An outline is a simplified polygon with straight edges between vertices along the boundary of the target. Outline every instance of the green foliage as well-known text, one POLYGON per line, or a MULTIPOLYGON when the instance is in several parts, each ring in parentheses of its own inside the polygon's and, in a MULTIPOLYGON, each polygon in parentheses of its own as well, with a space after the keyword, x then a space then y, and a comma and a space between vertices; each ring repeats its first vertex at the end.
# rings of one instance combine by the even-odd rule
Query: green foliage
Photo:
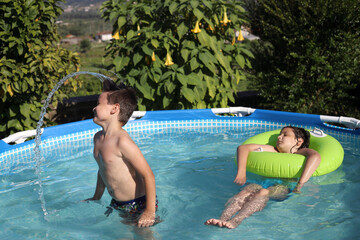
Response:
POLYGON ((91 48, 91 44, 90 40, 86 39, 85 39, 81 41, 80 44, 80 51, 84 53, 85 52, 89 51, 91 48))
POLYGON ((267 108, 308 113, 351 116, 360 118, 360 87, 359 83, 360 69, 360 2, 356 0, 342 0, 336 1, 326 0, 312 1, 308 0, 282 1, 265 0, 253 1, 248 0, 246 7, 249 11, 251 27, 256 35, 260 37, 262 41, 252 43, 256 49, 253 69, 256 74, 253 84, 259 89, 264 99, 263 106, 267 108))
MULTIPOLYGON (((0 88, 0 97, 2 101, 0 103, 0 118, 2 122, 0 126, 0 132, 1 138, 14 132, 35 128, 40 114, 40 110, 42 105, 41 100, 44 99, 54 86, 61 78, 70 73, 71 69, 75 70, 78 66, 79 60, 77 56, 71 52, 61 48, 57 47, 58 36, 56 32, 55 20, 62 10, 57 5, 58 1, 30 0, 24 1, 2 0, 0 4, 0 50, 0 79, 1 83, 0 88)), ((54 98, 55 101, 63 96, 60 91, 54 98)), ((70 83, 76 85, 75 81, 70 83)))
POLYGON ((103 18, 108 21, 114 22, 113 31, 115 38, 107 47, 107 56, 113 57, 112 67, 121 78, 126 80, 129 84, 137 88, 140 96, 139 110, 197 108, 226 107, 229 100, 234 102, 234 92, 239 81, 245 79, 244 68, 251 67, 249 58, 253 57, 246 44, 239 43, 231 44, 235 39, 234 29, 239 30, 244 21, 244 10, 238 1, 208 0, 191 1, 187 0, 166 0, 162 1, 148 0, 132 1, 108 0, 102 6, 103 18), (224 20, 228 16, 231 21, 224 20))
MULTIPOLYGON (((91 44, 91 48, 89 51, 85 52, 80 51, 80 45, 70 45, 66 44, 60 45, 70 51, 79 53, 78 57, 81 59, 81 65, 79 71, 86 72, 98 72, 102 74, 107 75, 111 77, 114 73, 106 71, 106 66, 111 62, 111 58, 103 58, 105 54, 105 49, 106 43, 100 42, 102 43, 92 42, 91 44)), ((83 74, 76 76, 77 89, 74 89, 74 86, 67 84, 61 87, 62 92, 68 97, 73 97, 95 95, 100 93, 102 89, 102 85, 101 81, 97 78, 91 75, 87 74, 83 74)))

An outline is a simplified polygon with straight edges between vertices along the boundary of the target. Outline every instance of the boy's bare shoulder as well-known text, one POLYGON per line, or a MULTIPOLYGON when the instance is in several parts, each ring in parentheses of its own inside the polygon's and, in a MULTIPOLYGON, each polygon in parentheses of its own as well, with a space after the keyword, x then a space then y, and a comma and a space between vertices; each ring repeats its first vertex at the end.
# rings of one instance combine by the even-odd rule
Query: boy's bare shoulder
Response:
POLYGON ((121 153, 127 160, 127 161, 131 161, 138 158, 141 154, 141 152, 138 146, 137 145, 126 131, 119 133, 116 143, 117 147, 121 153))
POLYGON ((118 139, 118 143, 120 147, 128 147, 130 145, 135 145, 135 143, 128 133, 124 130, 123 130, 119 132, 118 139))

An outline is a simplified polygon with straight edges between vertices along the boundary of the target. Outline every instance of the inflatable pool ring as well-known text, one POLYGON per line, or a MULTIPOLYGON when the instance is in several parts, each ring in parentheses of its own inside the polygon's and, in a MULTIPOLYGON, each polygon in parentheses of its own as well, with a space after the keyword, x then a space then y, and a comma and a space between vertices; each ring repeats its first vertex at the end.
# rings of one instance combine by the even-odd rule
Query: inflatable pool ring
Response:
MULTIPOLYGON (((250 152, 247 161, 247 171, 263 176, 268 177, 293 178, 299 178, 304 168, 306 159, 305 156, 298 154, 267 152, 250 152)), ((309 148, 316 150, 321 155, 321 163, 313 174, 312 176, 320 176, 336 170, 342 163, 344 155, 344 151, 340 143, 334 138, 325 134, 320 129, 315 129, 310 132, 310 144, 309 148)), ((242 144, 259 144, 276 146, 277 138, 281 131, 280 129, 259 134, 248 139, 242 144)))

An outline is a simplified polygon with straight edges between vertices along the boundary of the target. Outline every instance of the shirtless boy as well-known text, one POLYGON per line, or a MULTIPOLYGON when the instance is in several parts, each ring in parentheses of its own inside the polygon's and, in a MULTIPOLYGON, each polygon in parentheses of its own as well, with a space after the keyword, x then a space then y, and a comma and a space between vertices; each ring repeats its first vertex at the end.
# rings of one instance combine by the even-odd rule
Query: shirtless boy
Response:
POLYGON ((97 176, 96 190, 93 197, 85 200, 100 200, 106 187, 112 198, 111 206, 120 211, 120 215, 126 218, 130 218, 139 217, 137 221, 137 226, 142 227, 148 227, 154 224, 155 220, 155 214, 157 207, 155 180, 153 172, 138 147, 123 128, 131 116, 137 105, 137 99, 134 89, 123 86, 117 86, 110 80, 104 80, 104 88, 103 93, 99 96, 97 106, 93 109, 94 113, 94 122, 103 128, 102 130, 96 133, 94 137, 94 156, 99 168, 97 176))
MULTIPOLYGON (((239 185, 244 185, 246 182, 246 165, 249 152, 256 151, 263 151, 285 153, 291 153, 304 155, 306 159, 305 167, 301 176, 293 192, 300 193, 300 190, 312 175, 320 163, 321 159, 319 154, 314 150, 308 148, 310 137, 308 132, 302 128, 287 126, 281 130, 276 146, 253 144, 240 145, 237 150, 238 170, 234 182, 239 185)), ((271 186, 266 189, 257 184, 249 184, 239 193, 228 200, 226 207, 221 216, 220 219, 210 219, 205 222, 206 225, 216 225, 220 227, 235 228, 246 218, 250 216, 254 213, 263 209, 266 205, 269 199, 285 199, 287 194, 289 193, 289 189, 283 185, 279 185, 271 186)))

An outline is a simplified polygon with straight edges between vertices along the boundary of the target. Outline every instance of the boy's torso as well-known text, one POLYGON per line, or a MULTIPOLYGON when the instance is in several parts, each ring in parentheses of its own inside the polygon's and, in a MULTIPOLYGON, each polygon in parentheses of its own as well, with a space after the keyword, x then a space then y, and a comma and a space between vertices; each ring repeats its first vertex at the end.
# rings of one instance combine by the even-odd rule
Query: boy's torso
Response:
POLYGON ((118 201, 126 201, 131 200, 137 197, 145 195, 145 189, 143 181, 137 174, 133 167, 122 154, 117 143, 123 138, 130 137, 126 134, 120 134, 117 136, 109 138, 105 138, 103 132, 98 132, 94 138, 94 157, 98 164, 101 177, 107 188, 110 195, 118 201))

